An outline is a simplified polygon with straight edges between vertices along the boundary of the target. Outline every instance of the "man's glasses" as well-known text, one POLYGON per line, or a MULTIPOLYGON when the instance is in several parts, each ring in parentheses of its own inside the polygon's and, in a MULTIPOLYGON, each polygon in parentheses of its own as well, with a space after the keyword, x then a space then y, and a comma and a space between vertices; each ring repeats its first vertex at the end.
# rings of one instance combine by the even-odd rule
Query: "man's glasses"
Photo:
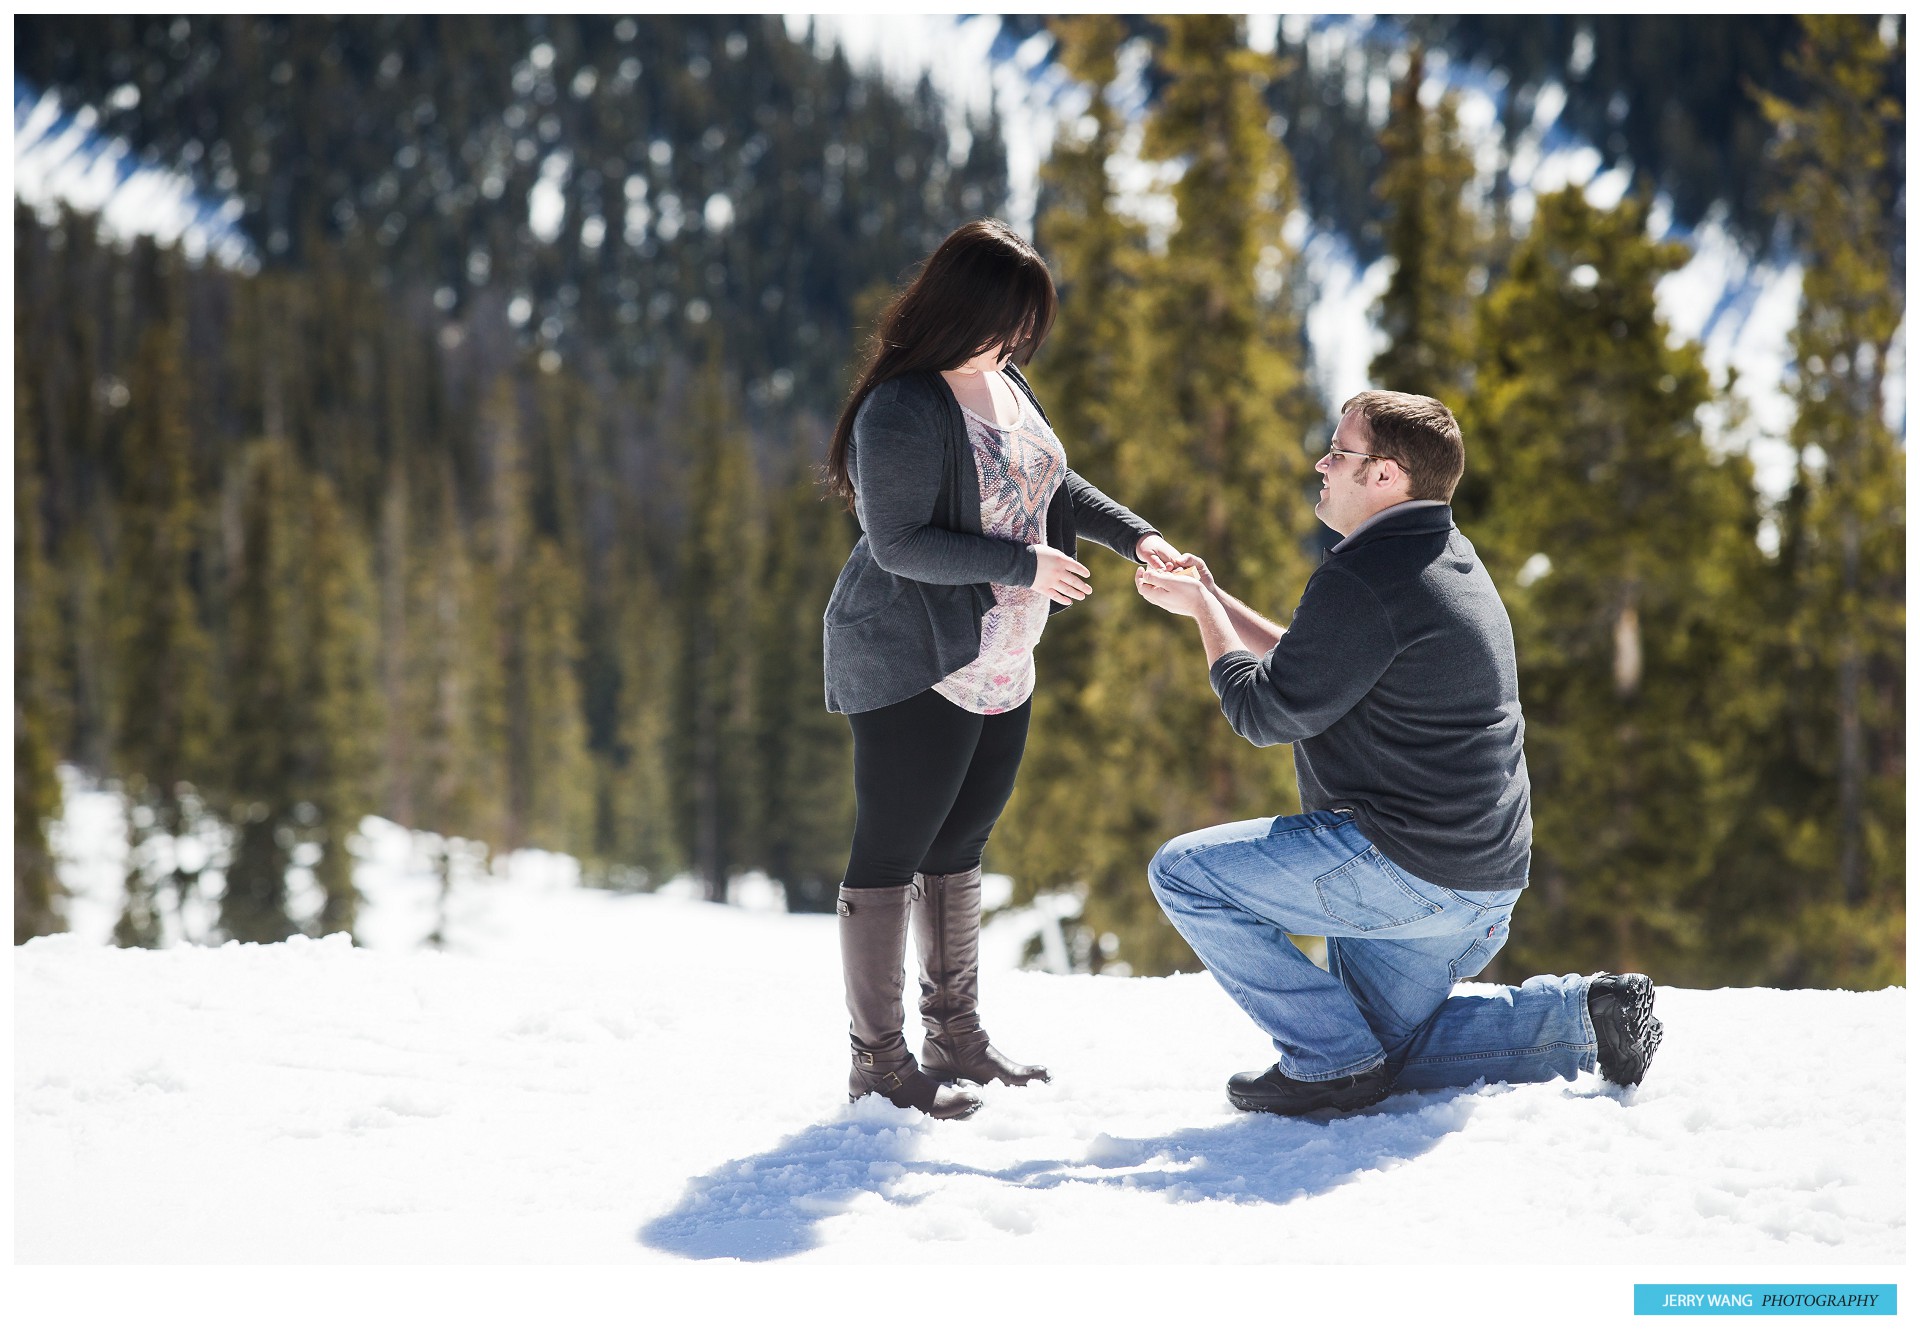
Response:
POLYGON ((1371 460, 1392 460, 1404 468, 1404 464, 1400 460, 1389 455, 1379 455, 1353 451, 1330 445, 1327 450, 1324 458, 1335 459, 1341 456, 1349 456, 1371 460))

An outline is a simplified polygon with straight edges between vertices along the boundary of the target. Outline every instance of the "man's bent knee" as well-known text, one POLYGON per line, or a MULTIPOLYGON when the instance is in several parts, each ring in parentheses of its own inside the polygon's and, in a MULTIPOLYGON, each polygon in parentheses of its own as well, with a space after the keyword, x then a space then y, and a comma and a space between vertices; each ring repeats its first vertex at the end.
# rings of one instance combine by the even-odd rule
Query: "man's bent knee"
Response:
POLYGON ((1146 861, 1146 885, 1153 888, 1155 896, 1162 896, 1167 890, 1167 869, 1173 865, 1173 856, 1166 851, 1174 844, 1168 841, 1154 852, 1154 857, 1146 861))
POLYGON ((1159 847, 1148 864, 1148 878, 1156 896, 1164 901, 1168 895, 1192 895, 1205 890, 1205 875, 1191 872, 1184 866, 1195 853, 1213 843, 1212 834, 1216 828, 1200 828, 1175 837, 1159 847))
POLYGON ((1182 855, 1176 848, 1181 843, 1181 838, 1176 838, 1162 845, 1150 859, 1147 870, 1150 886, 1157 898, 1163 900, 1169 892, 1177 893, 1182 889, 1173 876, 1177 864, 1182 855))

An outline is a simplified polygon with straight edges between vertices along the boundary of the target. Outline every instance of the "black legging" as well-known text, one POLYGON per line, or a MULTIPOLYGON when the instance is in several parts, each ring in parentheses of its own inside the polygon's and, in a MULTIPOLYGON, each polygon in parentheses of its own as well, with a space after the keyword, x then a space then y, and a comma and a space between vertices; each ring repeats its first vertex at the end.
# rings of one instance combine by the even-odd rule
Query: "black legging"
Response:
POLYGON ((843 885, 851 889, 906 885, 916 873, 948 874, 973 869, 1012 791, 1028 731, 1032 700, 993 717, 969 712, 930 689, 902 702, 849 716, 853 733, 857 817, 852 850, 843 885))

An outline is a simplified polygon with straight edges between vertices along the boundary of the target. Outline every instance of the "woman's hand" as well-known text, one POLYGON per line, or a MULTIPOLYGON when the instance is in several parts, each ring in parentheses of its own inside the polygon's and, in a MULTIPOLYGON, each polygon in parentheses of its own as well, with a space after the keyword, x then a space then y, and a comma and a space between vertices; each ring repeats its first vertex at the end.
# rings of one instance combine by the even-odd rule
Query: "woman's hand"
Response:
POLYGON ((1033 588, 1040 591, 1056 604, 1067 605, 1082 600, 1091 593, 1091 585, 1085 580, 1091 575, 1086 567, 1064 553, 1049 546, 1042 544, 1031 546, 1036 555, 1037 567, 1033 588))
POLYGON ((1137 542, 1135 554, 1138 561, 1154 569, 1163 570, 1184 566, 1183 561, 1191 557, 1180 552, 1157 533, 1149 533, 1137 542))

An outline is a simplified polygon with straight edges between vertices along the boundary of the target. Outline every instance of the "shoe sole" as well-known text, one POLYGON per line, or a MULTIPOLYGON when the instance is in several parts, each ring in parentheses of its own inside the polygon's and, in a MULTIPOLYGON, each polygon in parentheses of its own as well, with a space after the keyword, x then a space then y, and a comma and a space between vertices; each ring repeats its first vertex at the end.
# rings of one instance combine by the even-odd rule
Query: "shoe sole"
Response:
POLYGON ((1306 1116, 1330 1110, 1343 1114, 1357 1112, 1382 1102, 1391 1092, 1391 1085, 1381 1088, 1377 1094, 1358 1102, 1346 1103, 1337 1102, 1333 1095, 1320 1096, 1316 1102, 1283 1105, 1264 1102, 1228 1091, 1228 1098, 1235 1107, 1243 1111, 1263 1112, 1280 1116, 1306 1116))
MULTIPOLYGON (((962 1112, 944 1115, 936 1114, 926 1109, 915 1109, 928 1119, 938 1121, 955 1121, 962 1120, 971 1116, 984 1106, 984 1101, 976 1101, 962 1112)), ((862 1095, 849 1095, 849 1103, 853 1104, 870 1095, 877 1095, 884 1100, 888 1098, 879 1091, 868 1091, 862 1095)), ((913 1108, 913 1106, 898 1104, 891 1100, 886 1101, 897 1107, 913 1108)), ((954 1082, 942 1082, 949 1085, 954 1082)))
POLYGON ((1640 1054, 1637 1060, 1637 1066, 1631 1079, 1623 1083, 1634 1088, 1641 1084, 1654 1056, 1661 1044, 1664 1032, 1663 1024, 1649 1013, 1645 1017, 1645 1024, 1640 1038, 1634 1042, 1640 1054))
POLYGON ((1616 1080, 1603 1076, 1614 1083, 1630 1088, 1640 1085, 1661 1042, 1664 1032, 1663 1023, 1653 1014, 1655 987, 1649 980, 1643 985, 1635 984, 1626 989, 1632 1000, 1622 1007, 1622 1018, 1627 1034, 1627 1054, 1632 1060, 1631 1074, 1616 1080))
POLYGON ((1038 1075, 1023 1079, 1010 1079, 995 1075, 984 1080, 945 1070, 924 1067, 920 1068, 925 1075, 943 1084, 952 1085, 958 1084, 982 1087, 996 1083, 1020 1088, 1032 1083, 1050 1083, 1050 1075, 1038 1075))

